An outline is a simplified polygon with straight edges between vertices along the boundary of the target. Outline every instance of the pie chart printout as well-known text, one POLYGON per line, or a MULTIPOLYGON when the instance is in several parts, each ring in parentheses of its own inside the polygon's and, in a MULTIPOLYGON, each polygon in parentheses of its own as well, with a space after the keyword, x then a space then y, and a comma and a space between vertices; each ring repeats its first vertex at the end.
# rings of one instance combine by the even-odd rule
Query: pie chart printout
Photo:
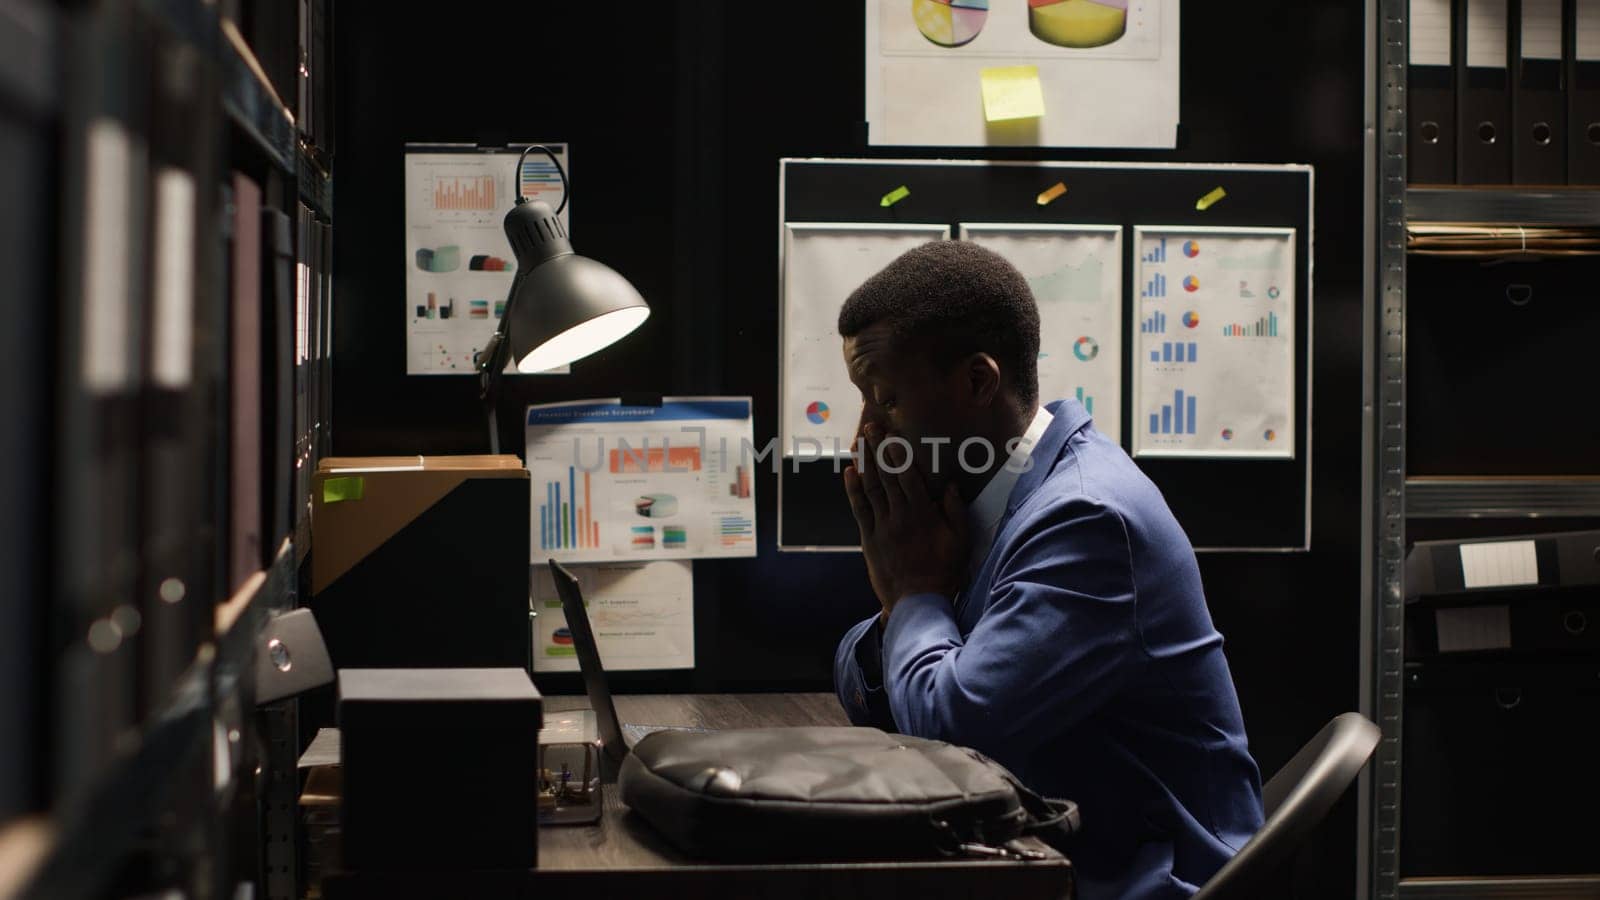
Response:
POLYGON ((912 14, 922 35, 934 44, 945 47, 959 47, 972 41, 981 31, 987 19, 989 0, 912 0, 912 14))
POLYGON ((1034 36, 1047 43, 1057 46, 1080 49, 1101 47, 1116 42, 1127 32, 1127 0, 1029 0, 1029 27, 1034 36))

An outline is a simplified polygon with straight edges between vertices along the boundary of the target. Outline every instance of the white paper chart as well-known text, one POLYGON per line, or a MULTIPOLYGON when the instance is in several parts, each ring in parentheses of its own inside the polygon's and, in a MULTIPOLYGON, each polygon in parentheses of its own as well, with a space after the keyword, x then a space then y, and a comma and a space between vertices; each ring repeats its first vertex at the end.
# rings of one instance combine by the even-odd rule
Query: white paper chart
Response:
POLYGON ((1174 0, 870 0, 865 4, 865 108, 871 145, 1137 147, 1174 148, 1179 120, 1180 1, 1174 0), (984 69, 1020 65, 1036 66, 1045 115, 996 125, 985 120, 982 87, 984 69))
POLYGON ((588 562, 755 556, 754 452, 750 400, 746 398, 665 398, 661 406, 622 406, 617 399, 589 400, 527 407, 526 419, 526 458, 532 492, 530 561, 588 562))
POLYGON ((1137 323, 1134 329, 1132 427, 1134 456, 1248 457, 1293 458, 1295 437, 1296 299, 1295 230, 1291 228, 1139 227, 1135 228, 1137 323))
MULTIPOLYGON (((520 173, 515 171, 518 152, 478 152, 469 147, 457 152, 408 152, 405 157, 406 239, 406 371, 408 375, 474 375, 477 355, 498 327, 515 271, 515 257, 504 234, 503 221, 519 192, 559 207, 562 198, 561 177, 548 157, 536 151, 526 157, 520 173)), ((570 172, 570 160, 564 144, 547 144, 570 172)), ((565 227, 570 206, 560 214, 565 227)))
POLYGON ((1040 404, 1075 397, 1093 416, 1096 428, 1116 441, 1121 441, 1122 303, 1122 227, 1114 225, 1054 225, 961 223, 960 236, 997 252, 1018 268, 1028 281, 1039 307, 1041 338, 1038 366, 1040 404))
POLYGON ((861 410, 860 392, 848 378, 837 328, 838 311, 850 293, 902 253, 928 241, 949 239, 950 233, 946 225, 785 224, 782 311, 782 348, 780 435, 782 455, 810 459, 849 453, 861 410))
MULTIPOLYGON (((657 561, 642 563, 620 563, 574 566, 570 569, 578 581, 604 669, 614 671, 693 668, 694 664, 694 638, 692 562, 685 561, 657 561)), ((533 626, 534 672, 577 672, 579 668, 574 641, 547 565, 532 565, 532 593, 536 615, 533 626)))

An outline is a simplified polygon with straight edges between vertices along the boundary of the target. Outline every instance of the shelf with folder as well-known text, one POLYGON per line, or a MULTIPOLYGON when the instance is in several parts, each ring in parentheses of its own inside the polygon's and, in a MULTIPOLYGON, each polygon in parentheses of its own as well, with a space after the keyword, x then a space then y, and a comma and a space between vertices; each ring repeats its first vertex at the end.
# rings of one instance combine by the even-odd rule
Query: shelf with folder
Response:
POLYGON ((303 144, 297 152, 299 194, 301 201, 311 209, 319 220, 331 222, 333 197, 331 175, 303 144))
POLYGON ((1457 900, 1461 898, 1499 898, 1516 897, 1534 900, 1541 898, 1600 897, 1600 875, 1580 876, 1449 877, 1407 878, 1399 881, 1399 896, 1405 900, 1457 900))
POLYGON ((1443 690, 1570 688, 1600 687, 1600 659, 1571 657, 1527 659, 1489 657, 1480 658, 1409 660, 1405 663, 1405 683, 1408 688, 1443 690))
POLYGON ((298 176, 299 168, 295 120, 273 88, 255 55, 232 22, 222 20, 221 65, 223 77, 223 104, 230 120, 284 173, 298 176))
POLYGON ((1600 188, 1540 188, 1536 189, 1485 187, 1413 187, 1406 190, 1405 203, 1407 223, 1437 222, 1501 224, 1533 226, 1600 226, 1600 188))
POLYGON ((54 842, 20 897, 79 897, 103 895, 133 854, 149 849, 150 837, 160 832, 160 843, 182 840, 169 829, 163 831, 160 818, 185 779, 209 781, 212 733, 208 684, 212 663, 209 647, 200 653, 177 683, 170 702, 152 718, 74 806, 51 813, 54 842))
MULTIPOLYGON (((203 645, 175 685, 170 698, 141 726, 136 740, 130 741, 76 808, 55 811, 47 827, 53 839, 30 885, 20 896, 98 896, 131 854, 150 849, 147 836, 159 826, 158 817, 186 777, 213 786, 214 720, 230 704, 231 695, 246 679, 254 660, 256 636, 271 612, 292 602, 295 576, 294 555, 286 540, 271 567, 248 580, 230 600, 216 609, 216 642, 203 645)), ((176 847, 182 840, 167 830, 160 839, 176 847)), ((187 827, 206 828, 205 818, 189 817, 187 827)))
POLYGON ((1576 517, 1600 517, 1600 476, 1573 476, 1569 477, 1514 477, 1492 478, 1452 477, 1409 477, 1405 484, 1405 510, 1407 518, 1576 517))
POLYGON ((59 64, 59 17, 52 6, 8 4, 4 13, 0 13, 0 94, 36 114, 54 111, 60 103, 59 83, 56 77, 59 64))
POLYGON ((294 550, 285 539, 270 567, 247 580, 233 597, 216 609, 216 647, 217 683, 222 691, 230 690, 238 679, 253 665, 256 649, 256 638, 262 626, 273 613, 292 607, 295 587, 294 550))

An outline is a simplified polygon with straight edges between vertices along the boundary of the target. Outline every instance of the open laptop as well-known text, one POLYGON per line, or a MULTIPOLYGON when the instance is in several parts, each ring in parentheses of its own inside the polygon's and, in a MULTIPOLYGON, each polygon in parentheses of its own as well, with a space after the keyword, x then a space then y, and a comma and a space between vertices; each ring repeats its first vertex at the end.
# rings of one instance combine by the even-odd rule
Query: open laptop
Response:
POLYGON ((624 724, 618 718, 577 578, 553 559, 549 559, 549 565, 573 641, 588 699, 595 714, 597 727, 605 752, 612 762, 619 764, 634 745, 646 735, 662 730, 703 732, 709 729, 685 726, 656 726, 624 724))

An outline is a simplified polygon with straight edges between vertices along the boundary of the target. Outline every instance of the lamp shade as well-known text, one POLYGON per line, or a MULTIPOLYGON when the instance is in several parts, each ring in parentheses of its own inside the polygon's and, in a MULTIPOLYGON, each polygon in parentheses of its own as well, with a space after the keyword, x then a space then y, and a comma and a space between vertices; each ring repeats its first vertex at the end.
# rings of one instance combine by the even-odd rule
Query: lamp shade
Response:
POLYGON ((600 350, 636 329, 650 314, 649 306, 628 280, 603 263, 575 254, 558 217, 547 203, 537 200, 515 205, 505 219, 505 231, 517 258, 517 272, 506 314, 511 358, 520 372, 533 373, 565 365, 600 350))

